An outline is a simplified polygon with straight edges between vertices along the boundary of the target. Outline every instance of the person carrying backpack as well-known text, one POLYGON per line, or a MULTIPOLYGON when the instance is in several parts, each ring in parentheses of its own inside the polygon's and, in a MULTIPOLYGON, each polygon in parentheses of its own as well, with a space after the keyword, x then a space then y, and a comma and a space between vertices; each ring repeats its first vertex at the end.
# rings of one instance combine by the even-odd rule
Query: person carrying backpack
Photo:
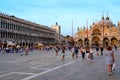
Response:
POLYGON ((78 55, 78 47, 75 47, 74 50, 74 52, 76 56, 77 59, 78 55))

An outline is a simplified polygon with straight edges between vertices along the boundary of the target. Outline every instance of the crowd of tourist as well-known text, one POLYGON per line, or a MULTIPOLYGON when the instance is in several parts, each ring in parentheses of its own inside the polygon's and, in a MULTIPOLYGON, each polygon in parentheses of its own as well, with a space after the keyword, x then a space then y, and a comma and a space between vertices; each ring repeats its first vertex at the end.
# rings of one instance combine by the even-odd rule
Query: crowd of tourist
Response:
MULTIPOLYGON (((107 71, 109 76, 113 74, 113 71, 115 71, 114 65, 115 63, 115 59, 114 54, 113 47, 114 49, 115 50, 117 51, 117 46, 114 45, 112 48, 112 46, 108 46, 104 47, 102 46, 97 46, 93 48, 91 45, 91 47, 87 46, 88 47, 80 46, 81 47, 77 46, 69 47, 67 48, 71 51, 72 55, 71 56, 73 59, 76 58, 74 59, 78 58, 78 53, 80 53, 83 60, 85 60, 89 63, 94 62, 92 60, 94 59, 94 55, 99 56, 103 56, 103 54, 106 58, 107 71), (95 53, 92 51, 95 50, 95 53)), ((61 60, 65 60, 65 46, 62 46, 61 48, 62 52, 60 53, 62 53, 61 60)), ((58 51, 60 51, 56 49, 59 49, 57 47, 55 48, 56 52, 57 56, 58 56, 58 51)))
MULTIPOLYGON (((103 55, 106 56, 106 61, 108 74, 109 76, 113 74, 113 70, 116 70, 114 69, 113 68, 113 64, 115 64, 115 61, 114 52, 112 48, 114 48, 117 52, 117 46, 114 45, 113 47, 111 46, 105 46, 107 47, 99 46, 94 47, 90 46, 85 46, 87 47, 83 46, 71 46, 73 47, 69 46, 46 46, 41 49, 43 50, 47 50, 45 51, 54 50, 56 54, 54 55, 59 56, 57 55, 61 54, 61 60, 62 60, 64 61, 66 57, 65 58, 66 52, 66 50, 69 50, 71 52, 71 56, 73 59, 77 59, 79 57, 78 54, 79 53, 81 54, 82 60, 85 60, 89 63, 93 62, 94 56, 94 55, 99 56, 101 55, 102 57, 103 55), (94 49, 96 52, 97 53, 94 53, 94 49), (105 51, 105 52, 102 51, 106 50, 105 51)), ((25 55, 29 55, 29 52, 37 49, 33 48, 34 47, 28 47, 27 45, 27 47, 11 48, 0 48, 0 53, 4 54, 5 53, 20 53, 21 56, 25 55)))

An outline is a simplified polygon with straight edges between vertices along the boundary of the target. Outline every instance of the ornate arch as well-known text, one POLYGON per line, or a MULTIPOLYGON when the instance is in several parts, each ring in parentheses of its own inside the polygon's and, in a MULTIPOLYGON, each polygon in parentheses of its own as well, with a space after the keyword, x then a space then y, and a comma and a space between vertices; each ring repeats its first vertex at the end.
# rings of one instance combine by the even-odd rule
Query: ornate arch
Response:
POLYGON ((96 36, 92 38, 92 45, 97 46, 100 44, 100 40, 98 36, 96 36))
POLYGON ((112 39, 111 37, 111 45, 114 46, 114 45, 118 45, 118 42, 117 38, 113 37, 112 39))
POLYGON ((83 46, 83 40, 81 39, 78 40, 78 45, 83 46))
POLYGON ((99 29, 95 29, 92 31, 92 35, 101 35, 101 33, 99 29))
POLYGON ((90 39, 86 38, 84 40, 84 46, 89 46, 89 40, 90 39))
POLYGON ((103 46, 108 46, 109 44, 109 40, 106 36, 103 40, 103 46))

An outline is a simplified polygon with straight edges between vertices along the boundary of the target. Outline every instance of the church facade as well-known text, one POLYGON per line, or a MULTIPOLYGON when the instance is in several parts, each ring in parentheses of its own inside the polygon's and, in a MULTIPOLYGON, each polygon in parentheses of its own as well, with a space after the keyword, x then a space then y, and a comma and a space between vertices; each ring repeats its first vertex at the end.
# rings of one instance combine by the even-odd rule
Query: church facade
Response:
POLYGON ((114 45, 119 46, 120 46, 120 23, 119 21, 117 25, 114 25, 112 21, 110 19, 108 15, 105 19, 103 15, 102 18, 102 19, 97 22, 92 24, 88 30, 88 28, 80 29, 79 30, 75 35, 74 37, 75 45, 82 46, 97 46, 95 45, 100 46, 104 46, 104 47, 109 45, 114 46, 114 45))

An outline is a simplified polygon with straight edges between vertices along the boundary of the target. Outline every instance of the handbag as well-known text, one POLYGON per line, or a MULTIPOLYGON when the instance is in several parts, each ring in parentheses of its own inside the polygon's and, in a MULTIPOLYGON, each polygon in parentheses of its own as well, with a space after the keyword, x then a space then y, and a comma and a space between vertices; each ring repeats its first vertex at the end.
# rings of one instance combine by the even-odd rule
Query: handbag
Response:
POLYGON ((112 71, 115 71, 115 68, 116 64, 114 62, 112 66, 112 71))

